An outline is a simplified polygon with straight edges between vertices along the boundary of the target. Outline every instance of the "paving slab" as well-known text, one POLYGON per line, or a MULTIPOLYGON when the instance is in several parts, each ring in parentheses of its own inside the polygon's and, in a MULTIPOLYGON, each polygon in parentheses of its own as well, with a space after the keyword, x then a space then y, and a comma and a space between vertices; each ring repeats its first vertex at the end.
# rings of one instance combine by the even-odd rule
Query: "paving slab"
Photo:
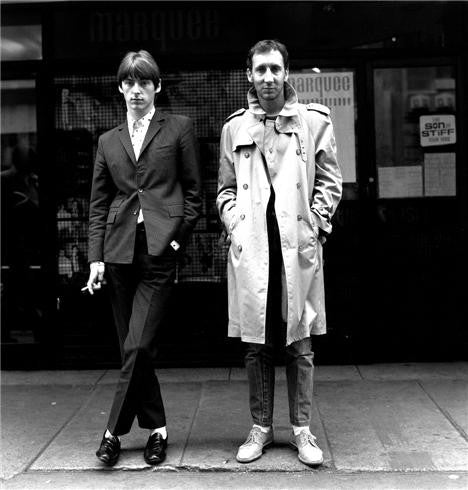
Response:
POLYGON ((334 464, 338 470, 357 471, 468 471, 468 443, 460 434, 427 395, 418 382, 407 381, 395 382, 384 382, 362 381, 360 382, 338 382, 316 383, 316 389, 318 406, 331 447, 334 464))
MULTIPOLYGON (((274 420, 275 436, 275 444, 265 452, 262 458, 247 465, 239 463, 234 459, 239 445, 243 443, 252 425, 248 401, 248 386, 246 382, 231 381, 230 383, 208 382, 204 384, 199 408, 182 462, 184 468, 204 470, 247 471, 304 471, 311 470, 297 460, 297 452, 288 445, 290 430, 286 383, 280 381, 276 383, 274 420)), ((327 447, 322 425, 316 407, 314 407, 311 429, 318 438, 325 454, 326 463, 323 467, 330 463, 330 454, 327 447)))
MULTIPOLYGON (((31 467, 32 470, 75 470, 108 469, 99 462, 95 456, 95 452, 99 445, 104 430, 106 426, 115 388, 113 385, 103 385, 96 388, 89 400, 31 467)), ((196 409, 198 405, 202 385, 194 383, 188 384, 176 383, 161 386, 166 411, 169 443, 166 461, 162 467, 170 467, 179 466, 196 409)), ((143 451, 149 435, 148 430, 140 429, 135 421, 130 433, 122 437, 122 451, 118 463, 111 469, 138 469, 149 468, 143 458, 143 451)))
POLYGON ((95 385, 107 371, 103 370, 59 370, 53 371, 49 370, 37 371, 7 371, 3 370, 1 373, 1 385, 16 385, 43 386, 46 385, 95 385))
MULTIPOLYGON (((209 380, 229 381, 229 376, 230 368, 164 368, 160 369, 156 369, 155 371, 161 383, 180 383, 201 382, 209 380)), ((108 370, 100 380, 98 384, 110 384, 117 383, 119 378, 119 370, 108 370)))
POLYGON ((461 432, 464 437, 468 440, 468 380, 456 380, 434 381, 426 380, 421 382, 422 387, 444 413, 461 432))
POLYGON ((387 364, 359 365, 358 367, 363 379, 372 380, 396 380, 429 379, 433 380, 438 379, 468 379, 468 362, 455 362, 449 363, 397 363, 387 364))
POLYGON ((67 422, 85 402, 90 395, 90 388, 82 386, 15 386, 2 386, 1 436, 2 450, 2 457, 0 474, 2 478, 9 478, 26 469, 45 448, 67 422))
MULTIPOLYGON (((341 366, 315 366, 314 375, 314 381, 337 381, 344 380, 357 381, 362 379, 358 369, 353 365, 345 365, 341 366)), ((231 368, 230 380, 235 381, 243 381, 247 380, 247 376, 245 368, 231 368)), ((275 372, 275 376, 277 380, 282 381, 286 380, 285 366, 277 366, 275 372)))

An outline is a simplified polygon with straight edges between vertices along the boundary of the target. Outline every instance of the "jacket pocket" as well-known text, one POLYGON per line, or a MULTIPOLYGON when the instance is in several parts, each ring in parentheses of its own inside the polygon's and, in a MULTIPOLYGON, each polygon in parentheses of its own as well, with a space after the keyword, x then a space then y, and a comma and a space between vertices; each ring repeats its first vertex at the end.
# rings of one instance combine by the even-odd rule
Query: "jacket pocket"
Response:
POLYGON ((182 204, 173 204, 165 206, 167 207, 167 209, 168 213, 170 217, 183 217, 184 215, 184 205, 182 204))

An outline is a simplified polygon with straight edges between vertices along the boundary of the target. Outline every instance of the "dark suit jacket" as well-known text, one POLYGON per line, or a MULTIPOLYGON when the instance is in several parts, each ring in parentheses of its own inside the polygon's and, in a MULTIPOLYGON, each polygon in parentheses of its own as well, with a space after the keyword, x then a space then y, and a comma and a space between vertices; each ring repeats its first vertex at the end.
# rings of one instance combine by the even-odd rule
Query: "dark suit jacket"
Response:
POLYGON ((102 135, 99 139, 94 169, 90 203, 88 260, 118 263, 131 263, 133 259, 137 219, 140 206, 143 211, 149 254, 160 255, 175 238, 183 247, 200 214, 201 208, 200 190, 201 186, 197 144, 191 120, 184 116, 167 114, 157 111, 151 121, 137 162, 135 157, 128 129, 127 121, 102 135))

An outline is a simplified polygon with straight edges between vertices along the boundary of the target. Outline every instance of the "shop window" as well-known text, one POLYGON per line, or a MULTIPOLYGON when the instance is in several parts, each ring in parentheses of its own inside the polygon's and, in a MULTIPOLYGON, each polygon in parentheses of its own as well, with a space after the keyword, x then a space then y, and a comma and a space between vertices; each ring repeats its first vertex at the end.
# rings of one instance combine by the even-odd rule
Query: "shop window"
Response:
POLYGON ((41 263, 39 241, 40 234, 39 223, 39 169, 36 150, 37 135, 36 116, 36 88, 34 78, 20 80, 1 80, 1 177, 2 193, 1 197, 2 249, 2 275, 1 292, 2 314, 2 342, 29 343, 36 341, 42 314, 40 303, 41 277, 41 263))
MULTIPOLYGON (((290 71, 289 81, 295 87, 300 103, 318 103, 328 106, 331 110, 331 117, 334 126, 336 138, 338 159, 345 184, 351 184, 356 183, 356 144, 355 129, 357 121, 357 111, 355 87, 355 75, 354 70, 346 68, 328 68, 324 69, 314 68, 290 71)), ((351 186, 345 186, 344 197, 352 197, 351 186)))
POLYGON ((375 69, 374 73, 376 156, 378 187, 378 198, 410 198, 444 196, 456 196, 456 124, 455 75, 453 66, 428 66, 423 67, 375 69))
MULTIPOLYGON (((73 285, 82 287, 86 280, 88 271, 86 255, 89 197, 94 159, 98 138, 102 133, 124 121, 126 116, 125 102, 118 91, 114 76, 79 77, 73 76, 55 79, 56 107, 56 175, 59 182, 57 216, 58 244, 58 268, 60 283, 64 286, 73 285)), ((178 281, 183 282, 218 282, 225 279, 226 269, 226 246, 219 243, 220 229, 215 202, 216 198, 220 131, 227 116, 246 104, 246 94, 249 87, 244 71, 207 71, 181 72, 165 74, 163 80, 163 89, 156 102, 156 106, 164 111, 186 115, 192 118, 200 144, 203 184, 203 214, 192 236, 178 269, 178 281)))
POLYGON ((1 33, 1 57, 2 61, 13 61, 36 60, 42 59, 42 31, 40 25, 10 25, 6 26, 2 26, 1 33))

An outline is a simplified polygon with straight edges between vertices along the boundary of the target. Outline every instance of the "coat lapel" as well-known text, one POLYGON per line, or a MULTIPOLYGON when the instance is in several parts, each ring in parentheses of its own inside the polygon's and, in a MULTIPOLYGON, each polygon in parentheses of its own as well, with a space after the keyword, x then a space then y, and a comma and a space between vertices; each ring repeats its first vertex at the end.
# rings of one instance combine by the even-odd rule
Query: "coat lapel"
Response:
POLYGON ((132 162, 136 165, 136 160, 135 155, 129 134, 127 121, 126 121, 118 127, 118 135, 120 140, 132 162))
POLYGON ((162 122, 165 118, 163 113, 157 111, 152 118, 143 142, 140 152, 140 158, 143 153, 148 145, 159 131, 162 126, 162 122))

